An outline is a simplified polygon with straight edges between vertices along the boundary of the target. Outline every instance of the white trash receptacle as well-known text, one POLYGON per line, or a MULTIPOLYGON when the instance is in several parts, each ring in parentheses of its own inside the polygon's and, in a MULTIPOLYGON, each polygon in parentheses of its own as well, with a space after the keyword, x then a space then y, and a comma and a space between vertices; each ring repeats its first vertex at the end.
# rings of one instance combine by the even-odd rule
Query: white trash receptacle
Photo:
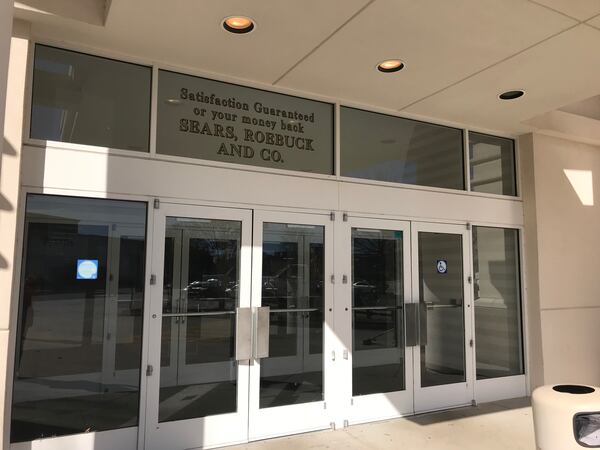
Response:
POLYGON ((580 450, 584 448, 600 448, 600 388, 591 386, 566 384, 545 386, 536 389, 532 395, 532 402, 536 447, 541 450, 580 450))

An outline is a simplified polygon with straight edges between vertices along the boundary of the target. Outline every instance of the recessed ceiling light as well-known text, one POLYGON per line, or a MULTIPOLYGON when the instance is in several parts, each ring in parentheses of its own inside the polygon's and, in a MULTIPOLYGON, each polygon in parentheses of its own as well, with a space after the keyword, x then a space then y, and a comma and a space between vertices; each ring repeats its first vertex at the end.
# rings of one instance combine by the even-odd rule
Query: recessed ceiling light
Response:
POLYGON ((397 59, 388 59, 390 60, 385 60, 381 62, 377 65, 377 69, 382 72, 387 73, 396 72, 401 70, 406 66, 401 60, 397 59))
POLYGON ((249 18, 242 16, 231 16, 224 19, 223 23, 223 27, 228 31, 232 33, 239 34, 248 33, 254 29, 254 22, 249 18))
POLYGON ((523 96, 525 92, 522 90, 509 90, 498 95, 499 99, 504 100, 513 100, 519 98, 523 96))

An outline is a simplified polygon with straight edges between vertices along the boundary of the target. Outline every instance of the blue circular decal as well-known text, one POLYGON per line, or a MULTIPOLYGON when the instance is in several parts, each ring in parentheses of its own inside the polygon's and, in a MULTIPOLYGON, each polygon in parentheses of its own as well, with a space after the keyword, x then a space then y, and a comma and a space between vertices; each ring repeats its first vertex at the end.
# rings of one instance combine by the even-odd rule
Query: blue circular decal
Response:
POLYGON ((77 279, 81 279, 90 280, 97 279, 98 273, 98 260, 78 260, 77 269, 77 279))

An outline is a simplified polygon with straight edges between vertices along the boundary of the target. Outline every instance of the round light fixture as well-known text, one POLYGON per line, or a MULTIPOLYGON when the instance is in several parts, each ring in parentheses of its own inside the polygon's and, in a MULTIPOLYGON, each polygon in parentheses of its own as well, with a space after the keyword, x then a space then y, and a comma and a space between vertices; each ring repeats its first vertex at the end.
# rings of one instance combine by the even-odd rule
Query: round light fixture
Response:
POLYGON ((223 24, 224 29, 232 33, 239 34, 243 34, 248 33, 253 30, 255 26, 253 21, 250 18, 242 16, 231 16, 224 19, 223 24))
POLYGON ((396 72, 401 70, 406 66, 401 60, 397 59, 388 59, 390 60, 385 60, 381 62, 377 65, 377 69, 381 72, 388 73, 396 72))
POLYGON ((513 100, 519 98, 523 96, 525 92, 522 90, 509 90, 498 95, 499 99, 504 100, 513 100))

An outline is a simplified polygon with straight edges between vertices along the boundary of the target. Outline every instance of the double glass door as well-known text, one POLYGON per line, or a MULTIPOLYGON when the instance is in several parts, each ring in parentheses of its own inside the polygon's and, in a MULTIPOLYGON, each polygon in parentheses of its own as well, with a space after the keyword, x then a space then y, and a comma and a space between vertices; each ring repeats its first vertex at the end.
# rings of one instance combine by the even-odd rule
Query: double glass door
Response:
POLYGON ((236 342, 241 325, 248 329, 250 324, 242 324, 240 319, 250 307, 250 284, 252 211, 218 208, 211 208, 165 204, 155 211, 152 268, 154 285, 152 289, 147 378, 146 430, 144 448, 157 450, 167 448, 182 449, 213 446, 246 441, 248 417, 248 387, 250 372, 250 363, 247 354, 241 355, 236 342))
POLYGON ((324 354, 329 344, 325 324, 332 316, 332 291, 324 274, 332 272, 332 226, 328 215, 279 213, 163 204, 155 213, 153 265, 156 281, 152 296, 148 361, 145 449, 211 447, 329 427, 329 417, 325 399, 326 374, 324 354))
POLYGON ((162 204, 155 212, 152 268, 156 279, 152 290, 149 333, 145 430, 142 443, 146 449, 212 447, 384 418, 469 403, 472 398, 470 338, 470 306, 468 291, 466 232, 464 227, 361 218, 334 221, 329 214, 306 214, 162 204))
POLYGON ((336 295, 341 301, 341 307, 336 308, 336 326, 344 344, 344 354, 350 355, 342 372, 349 375, 342 400, 347 423, 356 423, 468 404, 473 398, 470 296, 466 226, 444 225, 351 217, 338 225, 337 251, 343 272, 342 285, 337 287, 336 295))

